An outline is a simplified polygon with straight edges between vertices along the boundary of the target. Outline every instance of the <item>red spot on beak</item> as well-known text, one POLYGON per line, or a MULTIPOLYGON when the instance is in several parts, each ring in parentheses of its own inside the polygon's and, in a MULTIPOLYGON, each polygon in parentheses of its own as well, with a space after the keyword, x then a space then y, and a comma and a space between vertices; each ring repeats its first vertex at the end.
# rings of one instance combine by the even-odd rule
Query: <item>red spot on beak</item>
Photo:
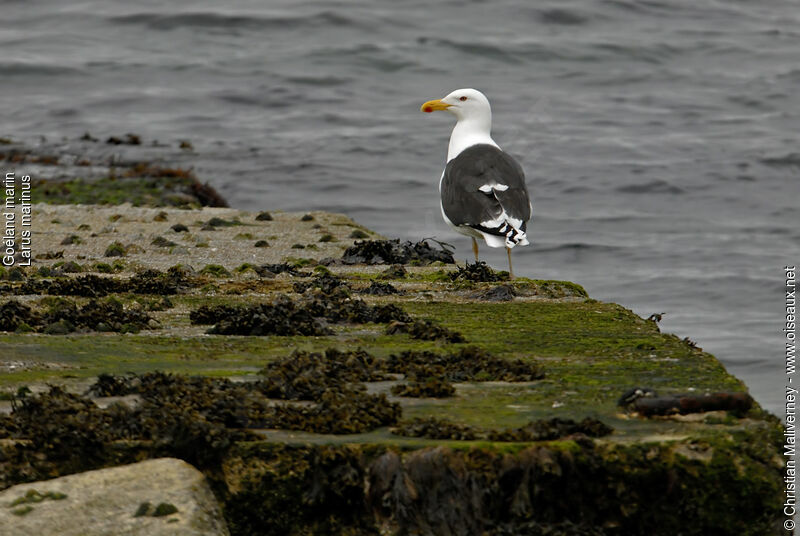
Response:
POLYGON ((433 108, 429 106, 427 107, 425 107, 424 110, 426 113, 430 113, 433 112, 433 108))

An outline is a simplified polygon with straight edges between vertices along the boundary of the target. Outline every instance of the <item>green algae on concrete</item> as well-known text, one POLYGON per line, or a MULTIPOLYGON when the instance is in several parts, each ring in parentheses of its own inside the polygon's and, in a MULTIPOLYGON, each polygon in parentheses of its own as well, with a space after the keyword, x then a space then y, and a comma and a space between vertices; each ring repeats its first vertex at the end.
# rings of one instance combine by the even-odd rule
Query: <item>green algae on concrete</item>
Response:
MULTIPOLYGON (((299 276, 283 274, 264 280, 255 269, 236 270, 236 266, 258 266, 246 240, 227 241, 247 250, 202 285, 170 297, 173 307, 152 313, 160 326, 143 334, 0 334, 5 360, 24 364, 14 372, 0 373, 0 389, 13 394, 21 385, 62 384, 82 389, 98 374, 154 371, 253 378, 265 363, 299 350, 362 349, 381 359, 407 350, 449 352, 475 345, 502 358, 528 360, 544 369, 544 379, 517 384, 502 382, 455 383, 455 397, 403 400, 403 418, 433 417, 483 429, 514 428, 540 418, 597 418, 615 430, 604 438, 569 437, 556 441, 524 443, 440 440, 399 437, 385 427, 359 434, 336 435, 280 430, 263 430, 264 441, 238 442, 204 467, 223 503, 233 534, 458 534, 538 534, 547 530, 555 534, 780 534, 773 524, 781 505, 780 424, 757 406, 742 418, 720 412, 706 416, 645 419, 625 414, 615 403, 631 387, 648 387, 663 393, 746 391, 746 387, 709 354, 618 305, 589 300, 584 289, 575 283, 524 279, 493 283, 452 280, 448 266, 408 267, 385 276, 386 267, 330 266, 315 271, 344 277, 354 290, 365 288, 374 280, 391 281, 401 294, 362 297, 369 304, 395 304, 417 319, 427 319, 465 335, 466 343, 448 344, 386 333, 384 324, 335 325, 330 336, 252 337, 206 335, 206 327, 190 325, 189 312, 201 306, 268 303, 277 292, 292 293, 299 276), (501 284, 511 286, 517 295, 512 301, 488 302, 481 294, 501 284)), ((107 445, 88 464, 110 465, 160 454, 159 447, 142 442, 107 445)), ((8 473, 11 482, 93 467, 36 461, 31 470, 8 473)), ((290 240, 268 249, 310 273, 322 255, 291 259, 290 240)), ((33 452, 0 439, 0 453, 5 460, 32 460, 33 452)), ((371 392, 390 393, 393 382, 373 382, 371 392)), ((330 216, 315 212, 314 219, 334 227, 330 216)), ((139 297, 122 295, 127 308, 139 297)))
POLYGON ((36 180, 31 189, 33 203, 119 205, 125 203, 130 203, 135 206, 172 206, 189 207, 212 206, 223 207, 228 205, 223 198, 209 185, 200 183, 192 171, 178 168, 165 168, 144 164, 138 164, 118 173, 113 168, 107 176, 95 179, 75 178, 64 180, 36 180))
MULTIPOLYGON (((616 400, 628 388, 642 385, 665 392, 745 391, 743 383, 728 374, 714 357, 671 335, 660 333, 656 325, 617 305, 590 301, 573 302, 467 303, 402 303, 406 312, 436 321, 469 334, 468 343, 448 345, 455 349, 475 344, 502 357, 528 359, 541 363, 547 373, 544 379, 527 386, 508 384, 465 384, 457 387, 462 393, 443 406, 424 400, 406 409, 406 417, 448 415, 465 424, 519 426, 531 419, 549 416, 582 417, 588 412, 617 419, 616 400)), ((56 337, 36 335, 0 335, 10 359, 26 362, 48 361, 65 365, 63 369, 44 368, 0 376, 0 386, 7 390, 38 381, 55 381, 66 376, 88 379, 102 372, 120 374, 158 369, 169 372, 238 376, 251 374, 270 359, 288 354, 287 348, 317 351, 330 347, 358 346, 380 358, 408 350, 439 350, 440 342, 416 340, 404 335, 383 335, 381 325, 366 325, 360 330, 340 329, 329 337, 239 337, 205 336, 199 328, 182 336, 93 334, 56 337)), ((172 310, 159 317, 162 324, 171 325, 170 315, 186 315, 172 310)), ((234 295, 221 300, 236 303, 234 295)), ((185 298, 181 296, 172 299, 179 304, 185 298)))
POLYGON ((33 506, 29 505, 25 505, 25 506, 12 510, 12 514, 15 515, 19 516, 23 516, 33 511, 34 510, 33 506))
MULTIPOLYGON (((724 373, 713 358, 672 337, 660 334, 652 325, 617 307, 592 302, 587 304, 567 303, 533 304, 478 304, 472 315, 493 318, 506 329, 482 331, 476 327, 474 341, 503 355, 548 360, 548 368, 556 371, 530 389, 504 385, 466 385, 459 387, 470 395, 458 398, 445 410, 457 413, 464 409, 464 417, 494 419, 497 415, 479 409, 505 399, 518 402, 516 410, 506 412, 521 417, 526 412, 559 413, 580 410, 583 403, 599 404, 610 414, 616 411, 614 403, 620 392, 609 390, 609 385, 637 385, 650 380, 654 372, 661 378, 672 378, 673 390, 705 388, 711 390, 740 389, 738 382, 724 373), (572 328, 559 332, 550 326, 560 318, 589 305, 594 313, 604 306, 610 313, 602 320, 614 327, 592 327, 603 336, 576 333, 572 328), (528 309, 534 310, 533 321, 524 326, 515 325, 510 318, 528 309), (586 348, 604 348, 603 340, 611 338, 616 344, 612 352, 586 352, 586 348), (647 332, 620 342, 618 334, 630 333, 635 326, 644 327, 647 332), (540 342, 535 341, 535 333, 546 325, 548 337, 540 342), (620 312, 627 317, 631 325, 620 322, 620 312), (709 367, 719 374, 705 374, 702 369, 709 367), (674 383, 682 374, 686 375, 685 383, 674 383), (515 334, 522 337, 519 342, 510 338, 515 334), (592 356, 591 361, 581 359, 582 355, 592 356), (563 336, 569 337, 567 343, 559 342, 563 336), (569 348, 569 354, 562 356, 564 347, 569 348), (555 403, 561 406, 556 412, 552 407, 555 403)), ((357 343, 380 357, 407 349, 436 349, 437 343, 422 343, 403 336, 385 336, 362 329, 355 338, 349 330, 343 330, 335 337, 289 338, 139 337, 76 336, 60 340, 47 337, 30 337, 31 346, 19 344, 23 341, 15 336, 8 340, 13 356, 21 361, 51 354, 69 369, 20 373, 12 378, 28 382, 46 377, 52 380, 59 376, 90 377, 100 372, 140 372, 150 369, 155 361, 163 370, 209 374, 241 375, 258 368, 267 357, 284 355, 287 344, 312 349, 322 349, 330 345, 357 343)), ((437 303, 424 309, 443 322, 453 322, 451 304, 437 303)), ((423 403, 409 411, 437 411, 423 403)), ((460 315, 464 308, 459 306, 455 311, 460 315)))

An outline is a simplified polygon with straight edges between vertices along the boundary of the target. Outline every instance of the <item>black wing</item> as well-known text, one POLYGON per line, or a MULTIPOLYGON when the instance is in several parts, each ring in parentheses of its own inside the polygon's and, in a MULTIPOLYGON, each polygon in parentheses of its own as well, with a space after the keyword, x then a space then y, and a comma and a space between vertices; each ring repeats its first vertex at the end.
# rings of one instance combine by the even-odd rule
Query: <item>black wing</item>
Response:
POLYGON ((441 184, 442 207, 446 216, 453 224, 469 226, 491 234, 507 235, 507 229, 501 229, 502 223, 488 227, 480 225, 485 222, 497 222, 505 213, 506 217, 521 222, 518 228, 524 233, 526 224, 531 216, 531 205, 522 168, 512 157, 496 147, 486 144, 478 144, 465 150, 447 164, 441 184))

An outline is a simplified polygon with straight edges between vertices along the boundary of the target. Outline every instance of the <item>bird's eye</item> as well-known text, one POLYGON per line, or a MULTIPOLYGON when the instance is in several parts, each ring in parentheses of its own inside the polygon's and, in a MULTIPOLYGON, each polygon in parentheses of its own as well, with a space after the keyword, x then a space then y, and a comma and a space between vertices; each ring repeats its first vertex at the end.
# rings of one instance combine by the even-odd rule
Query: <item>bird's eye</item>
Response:
POLYGON ((461 101, 462 101, 462 102, 467 100, 467 97, 466 96, 462 96, 458 99, 461 101))

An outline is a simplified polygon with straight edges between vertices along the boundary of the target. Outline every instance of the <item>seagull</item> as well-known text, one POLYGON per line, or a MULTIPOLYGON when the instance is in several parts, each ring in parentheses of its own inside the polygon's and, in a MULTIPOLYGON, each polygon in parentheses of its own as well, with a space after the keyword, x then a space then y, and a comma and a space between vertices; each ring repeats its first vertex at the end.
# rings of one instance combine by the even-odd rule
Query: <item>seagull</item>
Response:
POLYGON ((445 168, 440 179, 441 210, 445 222, 458 232, 472 238, 473 252, 478 263, 478 239, 483 239, 488 246, 493 248, 506 247, 510 277, 514 277, 511 259, 511 249, 519 245, 523 246, 529 244, 526 234, 527 223, 532 217, 532 205, 525 181, 524 173, 518 162, 500 148, 491 136, 492 117, 490 104, 486 96, 478 90, 466 88, 453 91, 444 98, 425 102, 421 107, 422 112, 447 111, 456 116, 457 122, 451 134, 445 168))

